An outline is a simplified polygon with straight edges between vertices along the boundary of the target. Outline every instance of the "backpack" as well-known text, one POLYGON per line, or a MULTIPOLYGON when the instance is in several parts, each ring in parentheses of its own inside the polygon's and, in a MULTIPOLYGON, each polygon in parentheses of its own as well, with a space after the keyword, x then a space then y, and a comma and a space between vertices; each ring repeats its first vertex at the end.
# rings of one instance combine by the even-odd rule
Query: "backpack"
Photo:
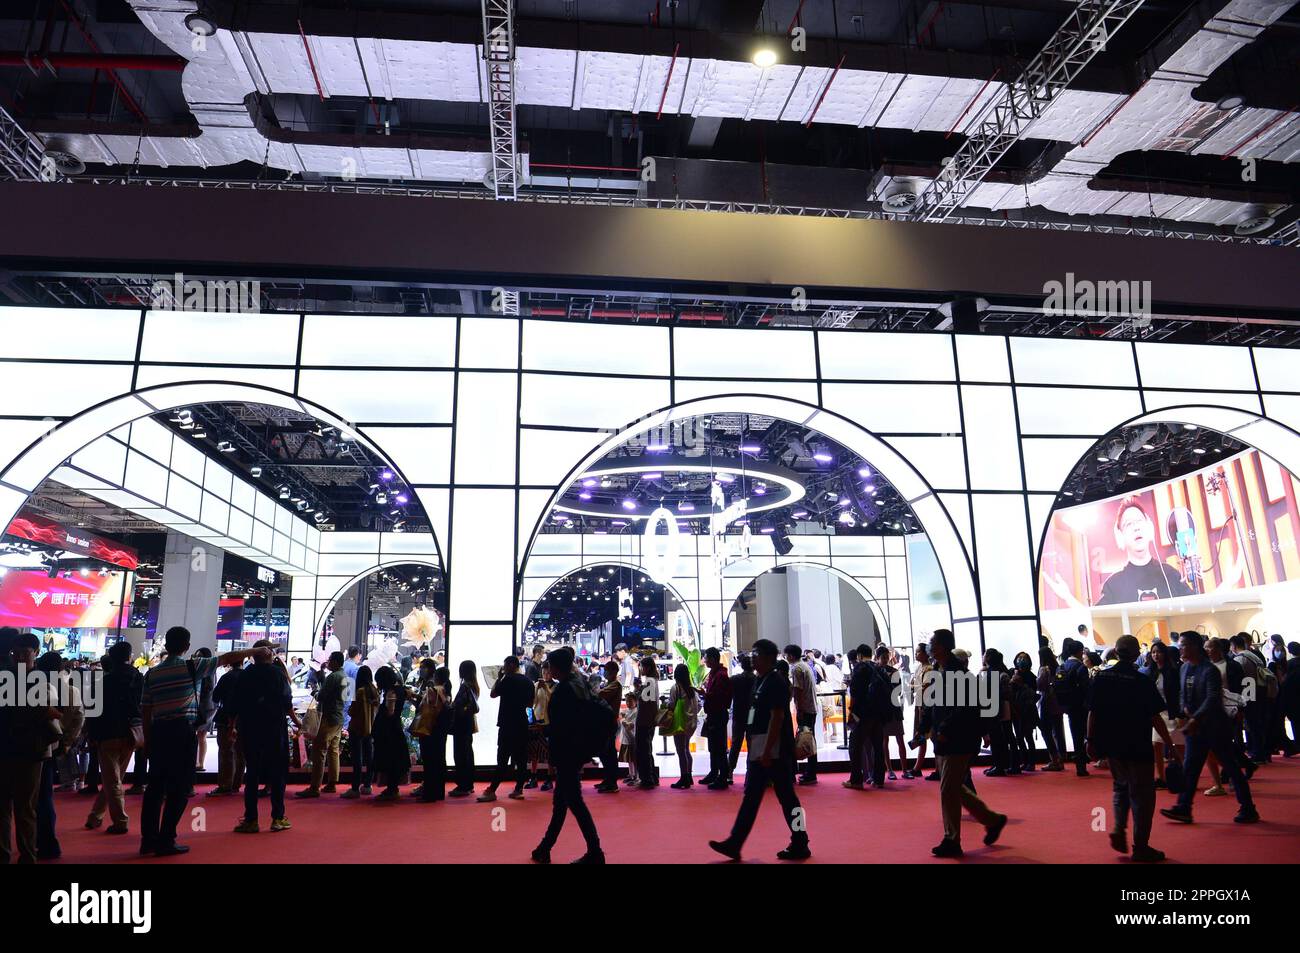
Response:
POLYGON ((579 694, 577 752, 584 762, 594 760, 608 748, 615 728, 614 713, 608 703, 590 690, 579 694))
POLYGON ((1080 673, 1086 680, 1086 669, 1081 665, 1070 666, 1068 662, 1063 664, 1057 669, 1053 683, 1054 691, 1058 704, 1066 709, 1075 708, 1083 704, 1085 700, 1080 683, 1080 673))
POLYGON ((892 698, 892 685, 891 680, 884 671, 873 663, 864 663, 870 666, 867 672, 868 680, 866 698, 868 711, 874 716, 886 722, 895 720, 895 708, 892 698))

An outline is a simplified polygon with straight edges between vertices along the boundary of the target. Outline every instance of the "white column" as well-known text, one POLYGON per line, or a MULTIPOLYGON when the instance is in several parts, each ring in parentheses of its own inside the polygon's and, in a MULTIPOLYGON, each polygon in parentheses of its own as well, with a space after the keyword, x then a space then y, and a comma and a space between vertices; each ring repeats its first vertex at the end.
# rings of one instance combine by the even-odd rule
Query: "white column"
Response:
POLYGON ((160 643, 167 630, 174 626, 183 626, 191 632, 191 651, 206 646, 215 652, 218 615, 224 557, 224 551, 170 530, 167 537, 159 602, 157 637, 160 643))

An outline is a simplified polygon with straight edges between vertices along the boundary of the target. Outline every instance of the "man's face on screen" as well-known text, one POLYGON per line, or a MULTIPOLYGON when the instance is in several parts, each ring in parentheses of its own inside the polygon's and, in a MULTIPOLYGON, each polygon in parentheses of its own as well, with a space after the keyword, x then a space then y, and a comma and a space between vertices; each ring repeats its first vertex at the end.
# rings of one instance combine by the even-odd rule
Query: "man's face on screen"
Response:
POLYGON ((1152 538, 1151 523, 1140 509, 1129 506, 1121 516, 1119 529, 1129 563, 1144 564, 1150 560, 1152 538))

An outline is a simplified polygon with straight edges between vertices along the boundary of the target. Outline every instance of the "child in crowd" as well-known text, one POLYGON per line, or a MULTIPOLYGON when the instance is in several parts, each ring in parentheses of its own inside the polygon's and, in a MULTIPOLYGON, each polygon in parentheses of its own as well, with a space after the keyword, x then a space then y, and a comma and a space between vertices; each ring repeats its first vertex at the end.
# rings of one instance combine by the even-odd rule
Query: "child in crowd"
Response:
POLYGON ((623 783, 630 786, 639 783, 635 753, 636 711, 638 700, 637 692, 627 692, 624 696, 626 707, 619 717, 620 725, 620 737, 619 760, 628 765, 628 773, 623 783))

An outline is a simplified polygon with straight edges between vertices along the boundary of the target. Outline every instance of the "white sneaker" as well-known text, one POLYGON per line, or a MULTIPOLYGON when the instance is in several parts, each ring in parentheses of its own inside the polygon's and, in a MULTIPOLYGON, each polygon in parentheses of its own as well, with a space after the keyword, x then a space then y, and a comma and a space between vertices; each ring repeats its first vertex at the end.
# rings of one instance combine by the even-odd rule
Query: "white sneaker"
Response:
POLYGON ((1204 791, 1204 795, 1207 797, 1213 797, 1226 796, 1227 792, 1223 786, 1217 784, 1204 791))

